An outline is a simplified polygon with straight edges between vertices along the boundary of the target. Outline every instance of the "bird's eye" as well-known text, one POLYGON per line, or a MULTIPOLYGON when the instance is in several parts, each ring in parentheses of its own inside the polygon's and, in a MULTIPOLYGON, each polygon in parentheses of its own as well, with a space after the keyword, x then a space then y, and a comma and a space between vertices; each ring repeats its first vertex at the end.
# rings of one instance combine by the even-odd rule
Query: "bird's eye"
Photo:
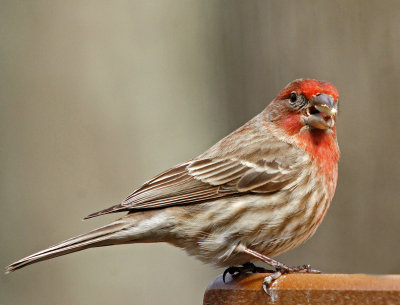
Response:
POLYGON ((292 92, 290 96, 290 100, 293 104, 297 99, 297 94, 294 92, 292 92))

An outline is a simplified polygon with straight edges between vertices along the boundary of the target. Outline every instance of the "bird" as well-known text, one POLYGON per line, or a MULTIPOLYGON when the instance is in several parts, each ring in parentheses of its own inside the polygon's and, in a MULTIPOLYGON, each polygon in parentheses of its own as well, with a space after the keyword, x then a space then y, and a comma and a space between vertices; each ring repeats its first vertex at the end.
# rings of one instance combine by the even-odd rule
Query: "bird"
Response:
POLYGON ((23 258, 6 267, 7 273, 41 261, 90 248, 122 244, 164 242, 180 248, 205 263, 225 268, 231 274, 241 269, 233 266, 243 265, 244 269, 254 266, 251 262, 262 261, 275 268, 272 274, 264 279, 263 285, 264 289, 282 274, 296 272, 320 272, 308 266, 290 267, 272 258, 297 246, 311 237, 323 219, 334 196, 338 175, 338 163, 340 154, 336 133, 336 123, 338 108, 338 92, 335 86, 329 82, 302 78, 287 84, 264 110, 242 126, 193 159, 179 164, 154 177, 135 190, 121 203, 88 215, 84 219, 112 213, 126 212, 122 217, 106 225, 79 236, 73 237, 46 249, 23 258))

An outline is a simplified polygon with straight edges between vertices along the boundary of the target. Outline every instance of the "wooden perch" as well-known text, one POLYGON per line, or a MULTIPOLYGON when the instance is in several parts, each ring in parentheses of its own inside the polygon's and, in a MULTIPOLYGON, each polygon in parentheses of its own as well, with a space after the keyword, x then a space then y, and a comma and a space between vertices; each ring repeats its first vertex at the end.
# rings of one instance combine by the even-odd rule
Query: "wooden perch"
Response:
POLYGON ((400 304, 400 275, 390 275, 376 276, 361 274, 291 274, 282 276, 272 284, 269 290, 270 296, 265 293, 262 288, 263 279, 269 274, 257 273, 259 274, 246 274, 233 277, 227 274, 226 283, 222 282, 222 276, 217 277, 206 290, 203 303, 205 305, 226 305, 231 304, 244 305, 256 304, 263 305, 271 304, 278 305, 291 305, 316 304, 331 305, 344 304, 348 305, 375 304, 395 305, 400 304))

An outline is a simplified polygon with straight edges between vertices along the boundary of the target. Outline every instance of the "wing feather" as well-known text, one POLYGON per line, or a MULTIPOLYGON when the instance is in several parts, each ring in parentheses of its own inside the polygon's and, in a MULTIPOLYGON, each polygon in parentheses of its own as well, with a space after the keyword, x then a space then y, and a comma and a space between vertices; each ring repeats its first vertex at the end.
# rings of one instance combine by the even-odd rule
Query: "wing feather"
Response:
MULTIPOLYGON (((275 164, 268 162, 263 162, 262 168, 259 164, 251 163, 245 163, 232 159, 223 160, 201 159, 187 162, 161 174, 146 183, 141 187, 130 195, 120 204, 102 211, 91 214, 84 219, 86 219, 112 212, 124 211, 128 210, 132 211, 137 210, 157 208, 183 204, 190 204, 219 198, 229 196, 238 196, 252 192, 257 193, 268 193, 276 191, 284 187, 288 184, 293 181, 294 175, 287 174, 282 174, 282 171, 276 168, 275 164)), ((287 168, 284 172, 288 172, 287 168)))
POLYGON ((304 165, 309 159, 299 155, 298 149, 289 144, 279 140, 268 134, 256 135, 256 133, 249 136, 239 130, 228 136, 215 145, 202 155, 197 158, 181 164, 164 172, 145 183, 126 198, 122 203, 89 215, 85 219, 109 213, 123 211, 132 211, 165 207, 186 204, 192 204, 228 196, 239 196, 250 193, 260 193, 267 194, 294 185, 304 165), (277 146, 281 150, 286 149, 285 154, 278 154, 277 146))

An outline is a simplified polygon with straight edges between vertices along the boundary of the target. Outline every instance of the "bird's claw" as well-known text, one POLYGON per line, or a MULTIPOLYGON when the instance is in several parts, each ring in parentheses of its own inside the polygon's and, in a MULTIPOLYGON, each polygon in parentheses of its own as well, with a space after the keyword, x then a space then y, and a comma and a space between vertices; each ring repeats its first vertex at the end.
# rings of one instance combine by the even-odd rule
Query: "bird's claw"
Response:
POLYGON ((277 268, 277 270, 268 276, 264 278, 262 285, 264 292, 270 296, 270 294, 269 289, 272 283, 276 280, 282 275, 284 274, 295 273, 313 273, 318 274, 322 273, 321 271, 314 269, 311 268, 311 265, 302 265, 304 266, 291 267, 281 268, 277 268))
POLYGON ((228 273, 232 275, 234 275, 236 273, 240 273, 240 269, 239 268, 241 267, 234 266, 230 266, 232 267, 228 267, 223 273, 223 282, 226 283, 226 276, 228 273))
POLYGON ((274 281, 279 278, 282 274, 280 271, 277 271, 264 278, 262 285, 264 292, 270 296, 270 293, 268 289, 273 282, 274 281))
POLYGON ((253 263, 248 262, 239 267, 237 266, 233 266, 226 269, 223 274, 223 280, 225 284, 226 282, 226 276, 228 273, 233 276, 239 275, 239 274, 251 272, 252 273, 259 273, 272 272, 262 267, 259 267, 253 264, 253 263))

